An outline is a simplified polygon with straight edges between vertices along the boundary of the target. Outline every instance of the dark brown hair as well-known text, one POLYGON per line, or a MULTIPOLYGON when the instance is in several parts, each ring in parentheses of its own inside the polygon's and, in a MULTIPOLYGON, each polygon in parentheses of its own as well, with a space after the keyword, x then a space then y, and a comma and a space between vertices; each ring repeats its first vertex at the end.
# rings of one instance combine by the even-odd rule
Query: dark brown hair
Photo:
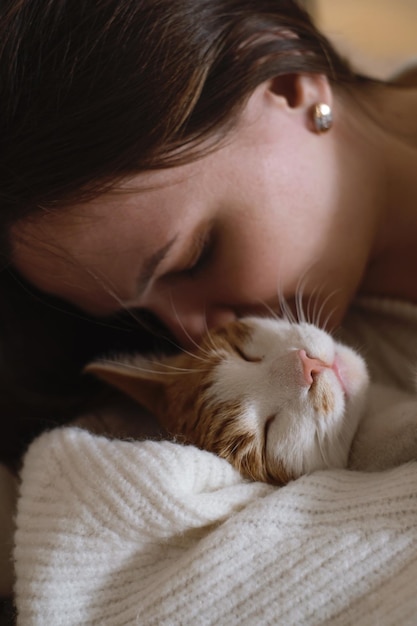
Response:
MULTIPOLYGON (((9 225, 43 208, 58 208, 93 196, 134 172, 195 159, 203 149, 215 145, 226 135, 242 106, 258 84, 271 77, 297 72, 325 73, 337 86, 357 80, 296 2, 291 0, 2 0, 0 4, 0 252, 7 253, 9 225)), ((112 330, 72 311, 67 314, 64 305, 23 290, 12 274, 0 273, 0 458, 14 462, 34 435, 79 411, 90 391, 77 374, 84 364, 103 352, 146 349, 146 338, 141 328, 112 330)))
POLYGON ((7 230, 7 225, 42 207, 52 208, 95 195, 122 177, 137 171, 162 167, 194 157, 203 139, 218 139, 226 131, 239 109, 256 86, 271 76, 299 72, 325 73, 336 84, 352 82, 356 77, 317 30, 304 10, 293 0, 3 0, 0 14, 0 232, 7 230))

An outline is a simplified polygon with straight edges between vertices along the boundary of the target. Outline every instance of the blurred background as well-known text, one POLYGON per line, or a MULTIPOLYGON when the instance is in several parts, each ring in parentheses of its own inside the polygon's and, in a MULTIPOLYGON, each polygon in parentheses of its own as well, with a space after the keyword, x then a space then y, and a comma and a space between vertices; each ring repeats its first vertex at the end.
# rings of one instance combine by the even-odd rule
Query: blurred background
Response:
POLYGON ((349 58, 355 69, 378 78, 388 78, 407 65, 417 65, 417 0, 304 0, 303 3, 312 15, 316 23, 335 44, 342 53, 349 58))

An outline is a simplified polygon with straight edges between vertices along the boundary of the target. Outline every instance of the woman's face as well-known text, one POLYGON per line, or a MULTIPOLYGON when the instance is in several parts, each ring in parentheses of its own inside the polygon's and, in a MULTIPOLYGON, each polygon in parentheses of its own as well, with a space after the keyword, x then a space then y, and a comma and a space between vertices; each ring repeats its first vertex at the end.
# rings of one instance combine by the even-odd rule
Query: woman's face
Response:
POLYGON ((260 87, 253 94, 227 144, 198 161, 175 168, 140 174, 125 183, 121 190, 110 192, 86 204, 19 223, 13 234, 15 264, 20 272, 41 290, 59 296, 96 315, 107 315, 124 308, 143 308, 155 313, 183 345, 200 336, 205 329, 239 316, 280 310, 280 293, 291 303, 301 289, 304 305, 313 297, 308 314, 318 313, 322 304, 321 321, 333 312, 332 322, 339 321, 361 278, 369 251, 371 226, 364 219, 365 193, 354 201, 348 179, 356 167, 338 153, 336 128, 320 137, 309 126, 306 112, 289 106, 270 91, 260 87))

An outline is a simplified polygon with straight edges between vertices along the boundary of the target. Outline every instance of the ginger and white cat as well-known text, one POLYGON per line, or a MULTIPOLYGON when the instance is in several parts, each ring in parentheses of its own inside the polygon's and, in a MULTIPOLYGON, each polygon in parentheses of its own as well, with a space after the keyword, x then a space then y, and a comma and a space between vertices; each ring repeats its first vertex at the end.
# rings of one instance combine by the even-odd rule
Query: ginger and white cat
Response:
POLYGON ((417 457, 417 399, 406 399, 400 394, 390 401, 384 396, 385 390, 371 385, 365 361, 357 352, 333 339, 328 333, 309 323, 294 323, 284 319, 245 318, 218 329, 210 331, 192 351, 158 359, 150 359, 139 356, 125 356, 116 360, 91 363, 86 369, 129 395, 154 414, 169 434, 179 440, 213 452, 226 459, 246 477, 281 485, 306 473, 328 468, 382 469, 417 457))

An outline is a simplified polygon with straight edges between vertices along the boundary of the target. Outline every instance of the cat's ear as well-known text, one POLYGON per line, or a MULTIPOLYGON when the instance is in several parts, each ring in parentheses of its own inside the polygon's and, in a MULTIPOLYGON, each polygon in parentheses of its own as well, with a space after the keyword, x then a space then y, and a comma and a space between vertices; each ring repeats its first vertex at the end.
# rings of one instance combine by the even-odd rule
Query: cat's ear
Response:
POLYGON ((164 397, 164 389, 166 382, 166 373, 159 371, 155 363, 144 358, 142 358, 131 363, 119 361, 96 361, 89 364, 84 368, 84 371, 93 375, 128 395, 155 415, 159 414, 164 397))

